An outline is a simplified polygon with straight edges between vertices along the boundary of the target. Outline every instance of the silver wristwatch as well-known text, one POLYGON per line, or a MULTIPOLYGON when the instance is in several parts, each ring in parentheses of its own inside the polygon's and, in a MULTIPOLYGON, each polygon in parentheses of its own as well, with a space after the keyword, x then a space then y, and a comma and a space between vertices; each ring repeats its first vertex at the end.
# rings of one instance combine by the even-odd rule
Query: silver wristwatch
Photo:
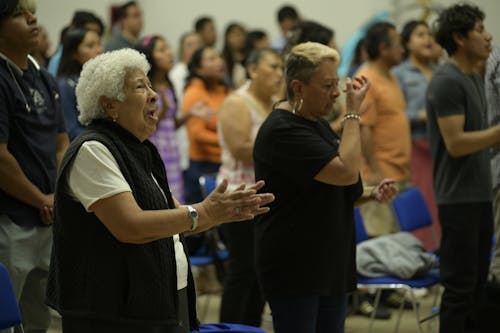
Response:
POLYGON ((191 221, 191 229, 190 227, 189 231, 194 231, 198 226, 198 217, 199 217, 198 213, 196 209, 189 205, 184 206, 187 207, 188 211, 188 216, 191 221))

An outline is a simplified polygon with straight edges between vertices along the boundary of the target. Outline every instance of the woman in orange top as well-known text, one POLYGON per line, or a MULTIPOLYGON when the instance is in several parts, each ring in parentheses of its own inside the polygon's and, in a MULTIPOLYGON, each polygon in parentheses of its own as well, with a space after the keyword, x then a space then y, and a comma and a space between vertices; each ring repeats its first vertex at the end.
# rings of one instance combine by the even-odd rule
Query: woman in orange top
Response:
POLYGON ((186 126, 188 132, 190 164, 185 179, 185 199, 186 203, 198 202, 203 199, 198 179, 201 175, 213 173, 217 173, 221 162, 221 150, 217 133, 218 112, 224 99, 230 90, 223 82, 226 71, 225 65, 219 53, 211 47, 204 46, 194 53, 188 66, 189 74, 183 99, 182 109, 185 114, 196 104, 206 104, 213 112, 213 116, 208 119, 193 117, 189 119, 186 126))

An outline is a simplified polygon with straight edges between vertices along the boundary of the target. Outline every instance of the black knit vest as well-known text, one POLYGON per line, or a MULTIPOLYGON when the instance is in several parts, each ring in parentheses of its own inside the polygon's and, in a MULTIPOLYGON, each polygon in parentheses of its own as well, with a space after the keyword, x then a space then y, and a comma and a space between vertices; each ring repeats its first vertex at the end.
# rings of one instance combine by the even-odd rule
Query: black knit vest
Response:
MULTIPOLYGON (((155 147, 148 141, 141 142, 133 135, 118 125, 109 121, 99 120, 90 125, 87 131, 75 139, 71 144, 63 159, 56 183, 54 235, 53 246, 47 291, 47 303, 64 316, 99 319, 115 322, 152 326, 174 326, 179 324, 178 315, 178 297, 174 245, 172 237, 140 245, 124 243, 117 240, 94 214, 86 212, 82 204, 73 200, 67 193, 67 174, 80 147, 85 141, 96 140, 105 145, 115 158, 122 173, 131 188, 134 197, 140 207, 145 210, 171 209, 174 204, 168 185, 164 165, 155 147), (168 203, 157 186, 162 188, 168 203), (157 180, 158 186, 151 176, 157 180)), ((197 329, 195 294, 192 274, 189 268, 188 277, 188 291, 191 329, 197 329)))

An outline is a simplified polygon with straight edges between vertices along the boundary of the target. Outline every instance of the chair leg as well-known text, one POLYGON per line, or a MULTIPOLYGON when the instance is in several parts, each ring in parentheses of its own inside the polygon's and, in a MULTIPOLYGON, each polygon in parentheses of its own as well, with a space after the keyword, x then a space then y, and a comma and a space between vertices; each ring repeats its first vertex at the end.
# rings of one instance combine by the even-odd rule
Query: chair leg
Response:
POLYGON ((412 289, 409 290, 409 291, 413 308, 413 309, 415 313, 416 321, 418 328, 419 333, 423 333, 422 327, 421 326, 419 314, 419 310, 417 306, 416 298, 414 294, 412 289))
POLYGON ((210 296, 212 296, 208 293, 207 293, 204 295, 205 299, 202 312, 202 317, 201 317, 203 321, 205 321, 207 317, 208 312, 210 303, 210 296))
MULTIPOLYGON (((416 300, 415 296, 412 289, 410 288, 406 288, 404 289, 403 290, 403 298, 405 297, 407 293, 409 293, 411 298, 412 307, 415 314, 415 317, 417 322, 418 330, 419 333, 423 333, 420 321, 419 315, 419 311, 416 300)), ((400 306, 398 313, 398 317, 395 328, 394 333, 400 332, 399 331, 399 329, 403 311, 404 304, 403 302, 400 306)))
MULTIPOLYGON (((434 293, 434 297, 433 304, 432 308, 434 309, 436 307, 439 295, 440 288, 439 285, 435 285, 434 287, 433 285, 434 293)), ((429 321, 428 325, 429 329, 429 332, 432 333, 434 332, 434 327, 433 322, 435 321, 434 318, 437 317, 439 316, 439 312, 437 312, 435 316, 435 317, 430 320, 429 321)))
MULTIPOLYGON (((401 320, 403 312, 404 304, 404 302, 402 302, 399 307, 398 312, 398 316, 396 324, 394 333, 397 333, 399 330, 401 320)), ((406 295, 406 289, 403 289, 403 296, 402 294, 403 300, 406 295)))
POLYGON ((373 311, 371 315, 369 324, 368 333, 371 333, 373 325, 375 320, 375 316, 380 302, 381 297, 382 289, 377 289, 375 298, 374 307, 373 311))
POLYGON ((435 318, 439 316, 439 312, 436 313, 434 310, 436 307, 437 302, 439 294, 439 286, 437 285, 432 287, 433 291, 434 291, 432 307, 432 311, 431 314, 423 318, 419 321, 421 325, 425 322, 429 322, 427 324, 428 327, 427 330, 429 333, 433 333, 434 331, 433 323, 435 318))
MULTIPOLYGON (((18 326, 14 327, 15 328, 10 330, 12 330, 12 332, 24 333, 24 328, 21 322, 18 326)), ((8 328, 6 331, 6 332, 10 332, 8 328)))

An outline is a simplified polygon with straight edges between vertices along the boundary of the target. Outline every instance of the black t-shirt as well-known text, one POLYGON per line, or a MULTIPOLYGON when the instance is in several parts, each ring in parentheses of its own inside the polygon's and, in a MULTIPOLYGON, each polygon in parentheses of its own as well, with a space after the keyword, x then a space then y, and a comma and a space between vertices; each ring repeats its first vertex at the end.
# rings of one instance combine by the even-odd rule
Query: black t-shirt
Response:
MULTIPOLYGON (((46 72, 42 69, 38 70, 30 61, 27 70, 20 72, 18 67, 4 59, 0 59, 0 143, 7 144, 8 150, 14 157, 29 180, 34 184, 44 193, 48 194, 54 192, 57 168, 56 163, 56 145, 57 135, 65 131, 64 121, 59 102, 59 96, 55 80, 46 72)), ((7 214, 16 224, 26 226, 40 225, 39 213, 37 209, 17 200, 0 190, 0 214, 7 214)))
POLYGON ((465 119, 464 131, 476 131, 485 129, 487 125, 487 107, 483 83, 478 74, 467 75, 462 72, 454 65, 448 63, 439 67, 434 74, 427 91, 427 110, 430 145, 433 163, 434 188, 437 204, 453 204, 471 202, 491 202, 492 192, 489 154, 487 149, 456 158, 451 156, 447 150, 438 123, 438 118, 453 115, 463 115, 465 119))
POLYGON ((314 122, 295 115, 285 110, 276 109, 269 116, 261 127, 256 139, 254 151, 254 160, 256 180, 265 180, 266 184, 262 191, 274 193, 276 199, 270 206, 270 212, 257 218, 255 223, 256 237, 256 256, 258 275, 266 295, 338 295, 354 290, 356 286, 355 247, 353 205, 362 193, 362 181, 350 186, 333 186, 313 180, 317 173, 338 154, 339 139, 326 121, 321 120, 314 122))

